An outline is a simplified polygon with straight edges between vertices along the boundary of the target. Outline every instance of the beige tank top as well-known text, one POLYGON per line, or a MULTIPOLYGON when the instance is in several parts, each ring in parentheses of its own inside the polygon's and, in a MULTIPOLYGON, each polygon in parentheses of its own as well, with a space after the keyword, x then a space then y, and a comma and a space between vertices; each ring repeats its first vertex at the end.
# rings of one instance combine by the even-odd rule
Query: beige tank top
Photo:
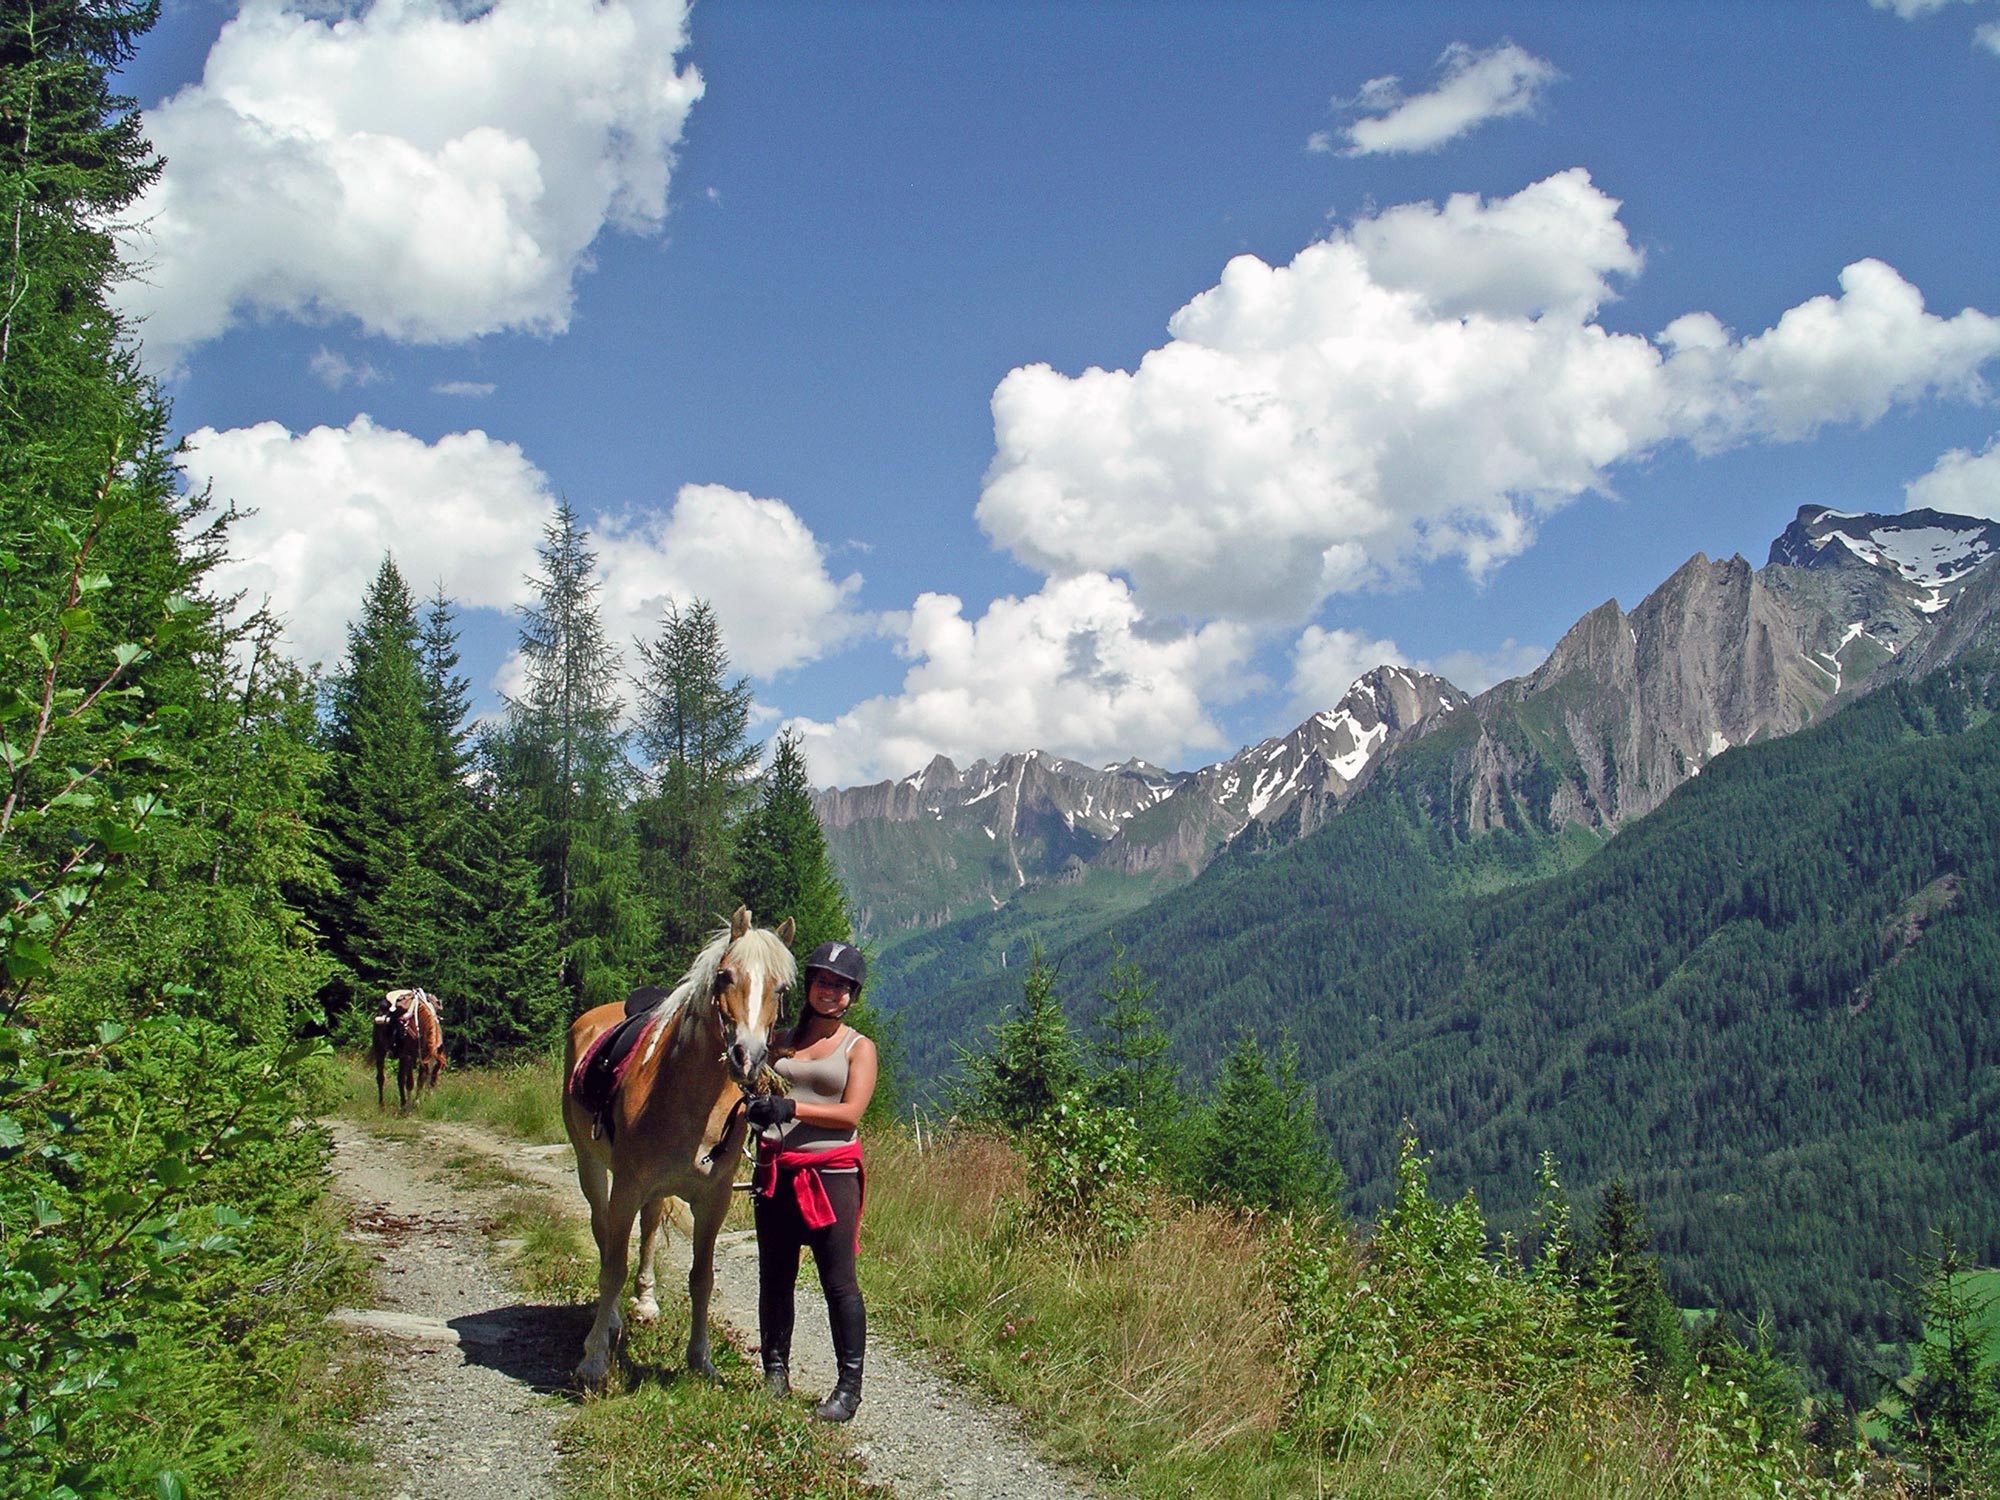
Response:
MULTIPOLYGON (((843 1100, 849 1076, 849 1053, 862 1034, 850 1028, 846 1039, 823 1056, 809 1059, 795 1056, 778 1059, 773 1068, 789 1083, 791 1097, 799 1101, 834 1106, 843 1100)), ((788 1150, 826 1150, 855 1141, 858 1132, 809 1124, 797 1118, 766 1130, 765 1136, 788 1150)))

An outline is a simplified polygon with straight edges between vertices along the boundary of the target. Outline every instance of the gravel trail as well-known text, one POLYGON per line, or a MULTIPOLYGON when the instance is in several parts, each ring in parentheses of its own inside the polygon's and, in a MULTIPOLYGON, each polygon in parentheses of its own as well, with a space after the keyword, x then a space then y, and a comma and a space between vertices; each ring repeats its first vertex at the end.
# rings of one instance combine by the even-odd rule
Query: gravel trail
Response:
MULTIPOLYGON (((514 1176, 547 1188, 556 1211, 587 1217, 567 1146, 526 1147, 465 1123, 427 1121, 415 1140, 378 1136, 350 1122, 334 1120, 335 1190, 350 1208, 350 1232, 375 1252, 378 1307, 343 1311, 336 1317, 390 1341, 391 1399, 364 1427, 397 1485, 385 1491, 399 1500, 473 1500, 494 1496, 555 1497, 554 1432, 572 1399, 563 1394, 590 1320, 587 1307, 526 1304, 488 1259, 490 1196, 466 1185, 442 1163, 463 1154, 487 1158, 514 1176)), ((847 1431, 871 1478, 907 1500, 1089 1500, 1088 1484, 1036 1457, 1012 1413, 946 1381, 871 1331, 864 1402, 847 1431)), ((717 1283, 710 1316, 750 1347, 756 1326, 756 1253, 753 1233, 727 1231, 718 1242, 717 1283)), ((821 1394, 833 1384, 834 1364, 823 1306, 809 1273, 802 1277, 793 1355, 793 1381, 800 1391, 821 1394)), ((689 1244, 671 1213, 658 1267, 663 1316, 684 1296, 689 1244)))

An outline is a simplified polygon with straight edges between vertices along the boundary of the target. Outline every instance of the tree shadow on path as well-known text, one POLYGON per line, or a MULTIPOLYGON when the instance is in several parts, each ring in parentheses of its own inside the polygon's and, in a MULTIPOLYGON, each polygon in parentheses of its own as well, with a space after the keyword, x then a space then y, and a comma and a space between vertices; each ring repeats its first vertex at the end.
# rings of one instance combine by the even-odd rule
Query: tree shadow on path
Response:
POLYGON ((591 1324, 593 1309, 589 1304, 516 1303, 447 1320, 458 1336, 466 1363, 495 1370, 544 1394, 576 1396, 571 1374, 591 1324))

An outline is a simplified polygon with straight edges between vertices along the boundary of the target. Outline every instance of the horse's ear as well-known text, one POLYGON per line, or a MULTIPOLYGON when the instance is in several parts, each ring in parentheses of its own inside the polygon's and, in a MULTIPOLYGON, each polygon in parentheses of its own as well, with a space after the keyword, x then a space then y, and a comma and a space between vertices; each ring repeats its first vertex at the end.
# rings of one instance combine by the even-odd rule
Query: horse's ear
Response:
POLYGON ((795 926, 794 919, 788 916, 776 930, 776 934, 781 942, 789 948, 792 944, 795 933, 795 926))
POLYGON ((747 905, 739 905, 732 917, 730 927, 732 941, 742 938, 749 929, 752 922, 751 913, 747 905))

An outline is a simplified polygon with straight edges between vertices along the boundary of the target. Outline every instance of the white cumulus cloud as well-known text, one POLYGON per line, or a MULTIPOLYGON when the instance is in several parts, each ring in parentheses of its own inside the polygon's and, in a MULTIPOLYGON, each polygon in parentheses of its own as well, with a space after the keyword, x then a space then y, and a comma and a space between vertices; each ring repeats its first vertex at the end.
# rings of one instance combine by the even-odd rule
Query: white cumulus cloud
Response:
POLYGON ((1708 313, 1686 314, 1663 331, 1662 343, 1673 352, 1667 372, 1677 403, 1676 425, 1699 448, 1710 451, 1752 439, 1800 441, 1829 423, 1872 423, 1895 406, 1937 395, 1979 400, 1986 394, 1981 368, 2000 353, 2000 319, 1969 308, 1948 319, 1926 311, 1922 294, 1888 265, 1873 259, 1853 263, 1839 272, 1840 297, 1820 295, 1786 311, 1772 329, 1738 342, 1708 313))
POLYGON ((267 601, 286 619, 289 644, 306 661, 337 662, 345 648, 345 628, 386 553, 391 554, 413 591, 422 596, 440 579, 448 595, 466 606, 508 609, 525 598, 523 579, 555 502, 546 476, 514 445, 475 430, 448 435, 431 445, 407 433, 378 427, 364 414, 344 428, 319 427, 297 435, 275 421, 221 431, 207 426, 189 435, 182 463, 194 485, 212 484, 216 499, 250 511, 232 530, 232 558, 214 577, 220 592, 243 592, 252 608, 267 601))
POLYGON ((302 0, 248 0, 215 42, 201 79, 146 113, 146 131, 169 165, 137 207, 125 251, 145 269, 125 290, 125 312, 141 317, 149 356, 170 363, 246 316, 280 315, 318 321, 352 318, 367 332, 420 343, 454 342, 505 329, 558 333, 569 323, 575 277, 589 266, 589 246, 607 226, 645 234, 663 223, 676 145, 703 84, 697 70, 674 63, 688 43, 686 0, 503 0, 473 8, 442 0, 384 0, 338 15, 302 0))
POLYGON ((850 607, 862 581, 857 574, 835 579, 828 570, 825 549, 788 505, 718 485, 683 485, 670 511, 600 518, 591 535, 605 583, 600 598, 607 635, 630 657, 633 639, 653 640, 668 601, 683 608, 698 597, 712 605, 734 671, 764 677, 813 661, 875 627, 850 607))
POLYGON ((1771 329, 1741 340, 1705 312, 1679 318, 1657 339, 1606 330, 1596 316, 1618 281, 1642 269, 1611 199, 1575 168, 1505 198, 1389 208, 1306 248, 1284 267, 1242 255, 1169 321, 1170 340, 1127 371, 1092 368, 1072 378, 1041 364, 1014 369, 993 394, 996 451, 976 513, 989 535, 1021 561, 1057 578, 1095 571, 1128 579, 1137 607, 1153 620, 1234 620, 1273 630, 1306 625, 1328 597, 1394 579, 1415 561, 1456 557, 1476 577, 1531 545, 1539 519, 1586 493, 1609 491, 1615 469, 1675 440, 1712 452, 1741 442, 1800 440, 1828 422, 1870 423, 1898 402, 1981 394, 1981 368, 2000 353, 2000 320, 1970 309, 1943 319, 1888 265, 1862 260, 1840 272, 1840 296, 1818 296, 1785 312, 1771 329))
POLYGON ((1556 67, 1508 41, 1482 51, 1461 42, 1451 44, 1439 59, 1437 87, 1421 95, 1404 95, 1399 78, 1392 76, 1368 80, 1354 99, 1334 101, 1335 108, 1374 111, 1346 128, 1344 156, 1425 152, 1439 148, 1491 120, 1531 114, 1548 86, 1562 78, 1556 67))
POLYGON ((1965 449, 1953 449, 1940 457, 1932 471, 1905 485, 1906 509, 1931 509, 1951 514, 1974 516, 2000 521, 2000 439, 1995 439, 1977 454, 1965 449))
MULTIPOLYGON (((205 427, 190 436, 183 462, 191 481, 249 512, 232 530, 232 558, 214 577, 219 592, 243 592, 251 608, 268 601, 286 620, 288 642, 302 659, 333 664, 345 650, 345 629, 386 553, 419 596, 438 583, 461 606, 509 611, 531 600, 527 578, 539 568, 537 549, 557 507, 551 482, 516 446, 475 430, 450 434, 433 443, 375 424, 364 414, 344 428, 321 427, 296 435, 275 421, 223 432, 205 427)), ((868 626, 848 608, 859 578, 832 579, 810 530, 783 504, 713 485, 683 487, 666 513, 635 518, 601 517, 591 526, 589 544, 599 557, 600 613, 607 638, 629 657, 633 637, 652 639, 668 598, 684 606, 698 596, 712 603, 736 671, 763 676, 811 661, 868 626)))
POLYGON ((1408 658, 1393 640, 1372 638, 1361 632, 1343 628, 1327 629, 1315 625, 1307 627, 1294 644, 1289 692, 1293 714, 1301 719, 1315 712, 1334 708, 1356 680, 1379 665, 1408 665, 1408 658))
POLYGON ((908 774, 942 752, 962 764, 1009 750, 1036 748, 1087 760, 1142 753, 1167 760, 1223 747, 1225 738, 1207 708, 1240 690, 1253 638, 1242 626, 1219 622, 1194 631, 1155 630, 1123 582, 1097 573, 1054 580, 1032 597, 997 599, 979 619, 967 619, 962 602, 951 595, 923 594, 910 611, 900 650, 913 661, 897 694, 868 699, 830 723, 796 720, 816 785, 845 785, 908 774))

